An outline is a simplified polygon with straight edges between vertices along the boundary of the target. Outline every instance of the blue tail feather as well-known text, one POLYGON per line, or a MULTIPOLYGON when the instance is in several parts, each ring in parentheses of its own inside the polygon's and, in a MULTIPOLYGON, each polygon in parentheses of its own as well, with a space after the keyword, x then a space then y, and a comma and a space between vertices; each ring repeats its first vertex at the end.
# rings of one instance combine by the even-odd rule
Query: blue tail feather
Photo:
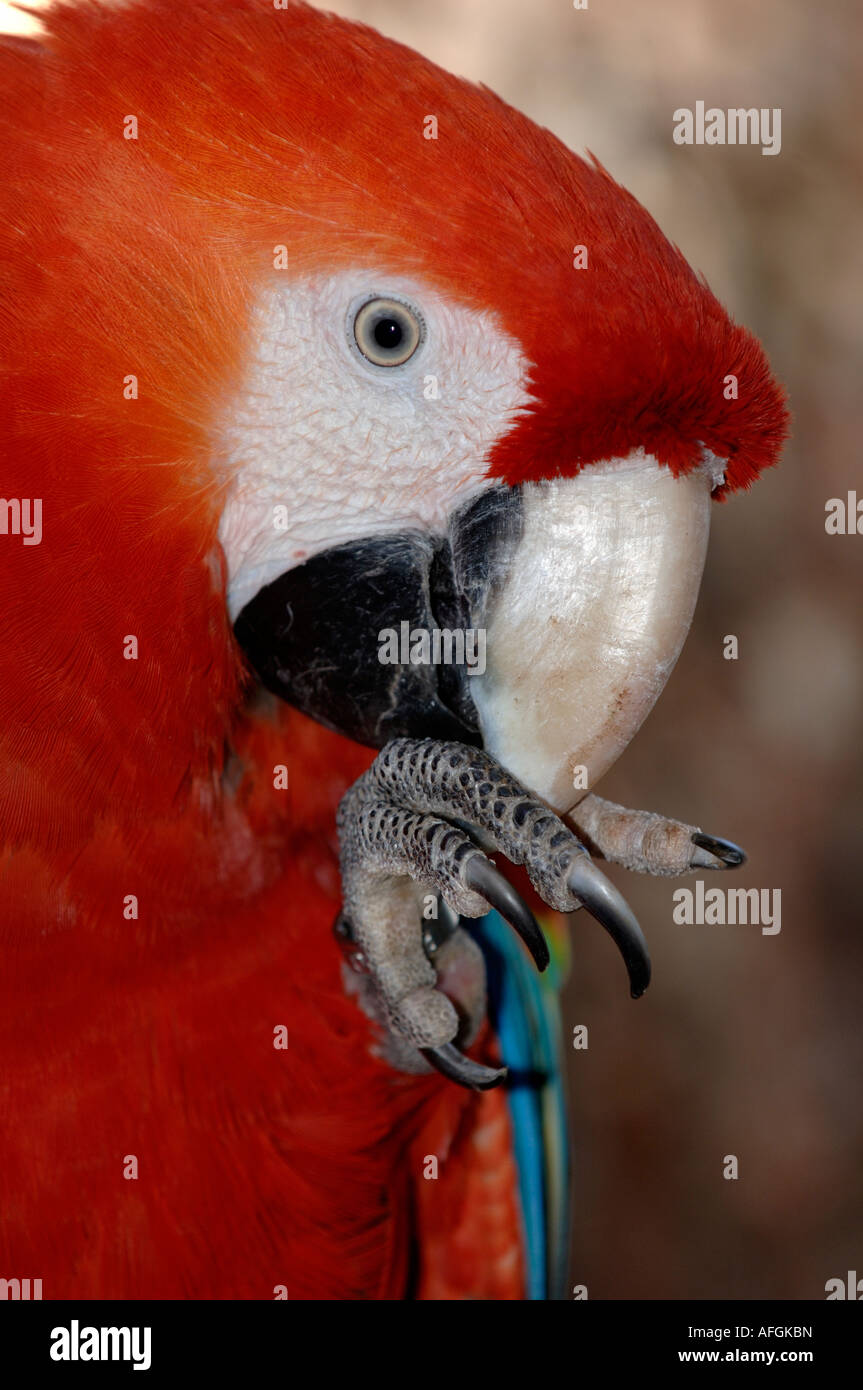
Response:
POLYGON ((498 1037, 502 1060, 510 1070, 506 1085, 511 1119, 526 1251, 528 1300, 562 1299, 566 1285, 570 1218, 569 1185, 569 1143, 565 1093, 561 1075, 562 1041, 558 992, 561 970, 554 965, 541 977, 509 926, 495 912, 469 925, 485 954, 489 993, 489 1015, 498 1037))

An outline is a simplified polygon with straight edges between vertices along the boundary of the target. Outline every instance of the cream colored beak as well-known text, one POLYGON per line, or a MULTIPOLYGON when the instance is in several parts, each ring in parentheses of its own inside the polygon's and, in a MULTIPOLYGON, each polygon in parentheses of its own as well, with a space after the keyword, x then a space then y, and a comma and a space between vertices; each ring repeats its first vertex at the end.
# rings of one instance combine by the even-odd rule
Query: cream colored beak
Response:
POLYGON ((487 661, 485 674, 471 678, 471 693, 478 711, 486 750, 532 791, 565 814, 594 786, 627 746, 658 698, 680 653, 692 619, 704 565, 709 529, 710 494, 718 476, 708 467, 678 479, 640 450, 626 458, 588 467, 573 478, 523 486, 523 532, 505 582, 486 617, 487 661))

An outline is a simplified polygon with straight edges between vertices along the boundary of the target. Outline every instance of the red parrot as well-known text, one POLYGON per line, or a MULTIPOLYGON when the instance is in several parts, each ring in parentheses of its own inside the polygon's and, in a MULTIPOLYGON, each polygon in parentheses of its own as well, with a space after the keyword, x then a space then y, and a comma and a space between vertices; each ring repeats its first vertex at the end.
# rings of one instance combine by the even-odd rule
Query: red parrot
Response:
POLYGON ((746 487, 777 458, 786 430, 786 404, 756 340, 735 324, 642 207, 594 160, 583 160, 494 95, 365 28, 299 4, 263 0, 79 0, 50 7, 38 41, 2 40, 2 494, 0 501, 0 913, 4 966, 0 1273, 41 1280, 44 1298, 340 1299, 553 1297, 561 1258, 562 1156, 527 1152, 554 1124, 554 1020, 533 982, 551 953, 533 910, 591 911, 621 947, 635 995, 650 977, 639 924, 590 856, 661 874, 731 866, 743 857, 731 844, 664 816, 612 806, 592 789, 644 720, 674 663, 691 619, 705 553, 710 501, 746 487), (526 1095, 519 1040, 547 1066, 542 1096, 526 1095))

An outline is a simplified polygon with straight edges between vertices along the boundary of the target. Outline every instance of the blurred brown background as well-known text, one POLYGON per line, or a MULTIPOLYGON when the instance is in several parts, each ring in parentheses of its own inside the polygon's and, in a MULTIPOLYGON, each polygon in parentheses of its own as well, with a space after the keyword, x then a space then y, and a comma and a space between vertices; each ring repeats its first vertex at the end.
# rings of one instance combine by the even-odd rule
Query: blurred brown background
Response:
POLYGON ((758 926, 678 926, 672 922, 672 883, 610 871, 638 914, 651 944, 655 983, 637 1006, 628 999, 620 964, 603 933, 587 921, 574 923, 575 969, 565 1004, 567 1025, 588 1024, 590 1050, 568 1054, 577 1162, 572 1282, 587 1284, 590 1298, 824 1298, 826 1279, 863 1271, 863 1138, 860 995, 863 984, 861 766, 863 536, 827 536, 824 501, 862 487, 861 410, 863 14, 858 0, 591 0, 587 12, 560 0, 338 0, 327 7, 365 21, 461 74, 484 82, 578 150, 590 149, 643 202, 733 313, 760 336, 791 397, 795 431, 781 467, 746 495, 716 509, 705 581, 691 636, 663 697, 633 745, 598 789, 606 797, 689 820, 742 843, 751 857, 734 879, 704 875, 707 885, 782 889, 782 932, 765 937, 758 926), (701 100, 708 106, 782 108, 782 153, 766 158, 757 147, 680 147, 672 142, 672 112, 701 100), (723 660, 723 636, 739 637, 739 660, 723 660), (723 1157, 738 1157, 739 1180, 723 1179, 723 1157))

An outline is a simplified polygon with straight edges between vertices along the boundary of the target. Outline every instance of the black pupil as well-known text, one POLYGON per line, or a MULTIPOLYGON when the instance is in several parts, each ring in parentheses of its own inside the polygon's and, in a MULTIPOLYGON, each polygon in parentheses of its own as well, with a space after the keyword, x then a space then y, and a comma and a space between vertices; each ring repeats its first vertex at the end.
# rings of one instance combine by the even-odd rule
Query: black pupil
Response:
POLYGON ((378 320, 374 326, 373 333, 376 344, 383 349, 391 350, 397 348, 401 343, 404 336, 402 326, 395 318, 385 317, 378 320))

